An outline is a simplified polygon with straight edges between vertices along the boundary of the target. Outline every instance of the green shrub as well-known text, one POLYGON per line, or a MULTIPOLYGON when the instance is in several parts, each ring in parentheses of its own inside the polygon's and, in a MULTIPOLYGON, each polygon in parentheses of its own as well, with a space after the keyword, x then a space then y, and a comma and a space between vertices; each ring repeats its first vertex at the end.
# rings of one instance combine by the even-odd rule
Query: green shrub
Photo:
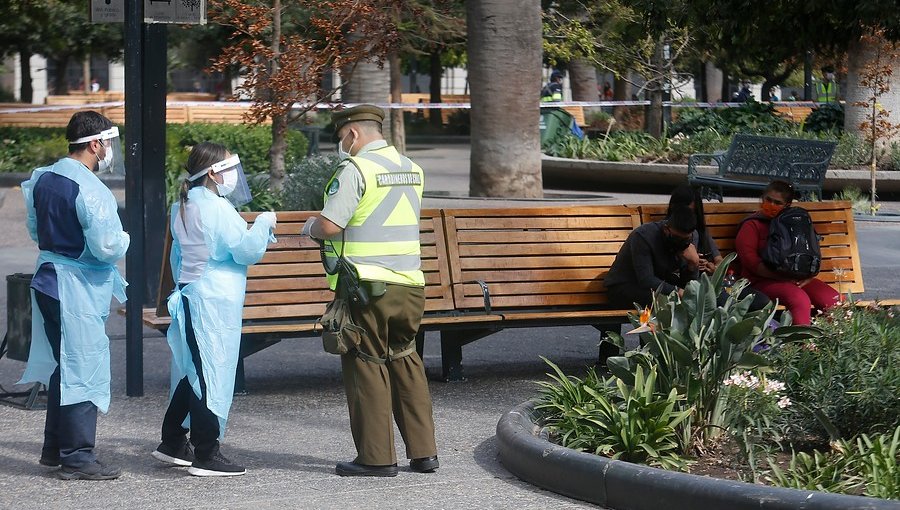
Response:
POLYGON ((670 131, 673 134, 683 133, 689 135, 711 130, 727 135, 738 133, 748 133, 766 135, 778 135, 794 132, 798 129, 794 124, 778 115, 773 104, 750 101, 738 107, 730 108, 701 109, 687 108, 679 109, 677 119, 672 125, 670 131))
POLYGON ((29 173, 37 168, 49 165, 66 155, 68 149, 64 128, 30 128, 0 127, 0 172, 14 172, 29 173))
POLYGON ((852 457, 839 452, 824 453, 814 450, 811 454, 804 452, 794 453, 786 470, 780 469, 774 461, 770 461, 770 473, 767 479, 773 485, 796 489, 819 491, 835 493, 850 493, 858 491, 861 483, 849 474, 852 470, 854 461, 852 457))
POLYGON ((862 138, 855 134, 849 133, 845 133, 839 139, 831 162, 832 166, 839 167, 849 167, 869 164, 871 157, 871 150, 862 138))
POLYGON ((335 171, 339 162, 338 156, 333 155, 317 155, 302 160, 290 170, 284 183, 281 197, 284 210, 310 210, 317 211, 322 209, 324 205, 324 190, 327 183, 335 171))
POLYGON ((556 374, 548 374, 554 382, 540 382, 544 395, 535 408, 543 414, 547 429, 566 447, 629 462, 644 463, 670 469, 683 469, 687 463, 678 455, 675 427, 690 414, 690 410, 678 411, 675 407, 680 398, 674 388, 665 395, 656 392, 656 370, 652 369, 645 375, 641 366, 635 371, 633 385, 627 385, 621 380, 602 382, 592 370, 585 381, 565 375, 556 365, 545 359, 556 374))
POLYGON ((812 110, 803 123, 803 127, 805 131, 819 133, 824 132, 835 133, 839 133, 843 131, 844 119, 844 113, 843 106, 837 103, 821 104, 812 110))
POLYGON ((719 113, 719 109, 703 108, 678 108, 678 113, 677 120, 671 124, 670 131, 673 135, 680 133, 687 135, 692 135, 710 130, 720 133, 729 133, 731 130, 719 113))
POLYGON ((814 344, 787 344, 773 350, 773 359, 778 378, 787 384, 787 394, 794 403, 789 421, 791 435, 800 437, 811 434, 821 438, 853 437, 861 433, 883 432, 892 430, 900 424, 900 323, 891 311, 860 309, 850 304, 833 308, 814 322, 824 333, 814 344))
POLYGON ((857 186, 848 186, 834 196, 834 200, 851 202, 853 211, 858 214, 864 214, 869 212, 871 206, 869 196, 861 191, 857 186))

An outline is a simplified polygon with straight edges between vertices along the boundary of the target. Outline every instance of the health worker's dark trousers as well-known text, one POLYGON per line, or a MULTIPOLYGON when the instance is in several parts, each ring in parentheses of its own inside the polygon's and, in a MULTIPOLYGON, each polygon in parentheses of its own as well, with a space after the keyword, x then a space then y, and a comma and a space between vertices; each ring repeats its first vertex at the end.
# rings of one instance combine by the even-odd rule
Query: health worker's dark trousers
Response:
POLYGON ((59 300, 35 290, 35 298, 39 309, 44 319, 45 332, 49 340, 54 357, 58 365, 51 377, 48 387, 48 398, 42 458, 52 459, 58 455, 63 466, 78 467, 95 462, 96 458, 93 451, 95 445, 97 414, 97 406, 88 401, 62 406, 60 380, 61 316, 59 300))
POLYGON ((186 417, 190 414, 190 439, 194 449, 195 457, 200 460, 208 460, 216 451, 218 446, 219 426, 218 418, 207 406, 207 390, 198 346, 192 325, 189 305, 187 297, 182 297, 184 309, 186 339, 199 380, 202 398, 198 398, 192 389, 187 377, 180 380, 174 392, 163 421, 162 430, 162 442, 176 450, 184 444, 188 430, 182 426, 186 417))

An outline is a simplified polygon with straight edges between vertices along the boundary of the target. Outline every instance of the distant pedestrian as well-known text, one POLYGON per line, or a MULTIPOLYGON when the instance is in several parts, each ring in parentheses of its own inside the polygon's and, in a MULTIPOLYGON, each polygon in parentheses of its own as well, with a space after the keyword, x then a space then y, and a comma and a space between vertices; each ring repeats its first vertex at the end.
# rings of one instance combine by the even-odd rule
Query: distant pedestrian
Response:
POLYGON ((838 102, 840 94, 839 86, 835 79, 835 74, 833 66, 825 66, 822 68, 823 80, 816 83, 816 88, 817 102, 823 103, 838 102))
POLYGON ((605 82, 603 88, 602 95, 603 101, 612 101, 614 97, 614 92, 609 82, 605 82))
POLYGON ((550 81, 545 85, 541 91, 541 102, 561 102, 563 99, 562 91, 563 91, 562 83, 563 79, 563 75, 559 70, 554 70, 551 74, 550 81))

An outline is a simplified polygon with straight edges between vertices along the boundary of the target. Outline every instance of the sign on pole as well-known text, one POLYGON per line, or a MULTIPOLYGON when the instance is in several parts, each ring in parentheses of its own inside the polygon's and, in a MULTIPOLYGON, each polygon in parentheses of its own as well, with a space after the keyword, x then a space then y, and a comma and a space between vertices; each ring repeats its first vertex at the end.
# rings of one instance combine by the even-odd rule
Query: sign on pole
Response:
MULTIPOLYGON (((206 24, 207 0, 144 0, 144 23, 206 24)), ((93 23, 125 22, 125 0, 90 0, 90 18, 93 23)))
POLYGON ((169 23, 192 24, 206 24, 206 0, 145 0, 144 15, 144 19, 145 23, 169 23))

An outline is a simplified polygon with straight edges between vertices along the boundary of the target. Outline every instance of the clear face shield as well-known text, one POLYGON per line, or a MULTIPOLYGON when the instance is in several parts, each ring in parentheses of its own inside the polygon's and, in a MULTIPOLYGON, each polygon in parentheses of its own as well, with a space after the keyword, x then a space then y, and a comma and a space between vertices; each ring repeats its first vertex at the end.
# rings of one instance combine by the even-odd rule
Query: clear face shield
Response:
POLYGON ((227 199, 237 208, 242 206, 250 202, 252 198, 249 185, 238 155, 232 155, 224 160, 213 165, 189 178, 190 181, 195 181, 200 179, 207 175, 209 171, 221 177, 222 183, 216 182, 216 188, 219 195, 227 199))
POLYGON ((98 161, 98 173, 109 173, 117 175, 125 175, 124 155, 118 128, 114 126, 113 127, 103 131, 98 134, 80 138, 69 142, 72 144, 77 144, 86 143, 91 141, 98 140, 104 145, 106 153, 104 158, 98 161))

